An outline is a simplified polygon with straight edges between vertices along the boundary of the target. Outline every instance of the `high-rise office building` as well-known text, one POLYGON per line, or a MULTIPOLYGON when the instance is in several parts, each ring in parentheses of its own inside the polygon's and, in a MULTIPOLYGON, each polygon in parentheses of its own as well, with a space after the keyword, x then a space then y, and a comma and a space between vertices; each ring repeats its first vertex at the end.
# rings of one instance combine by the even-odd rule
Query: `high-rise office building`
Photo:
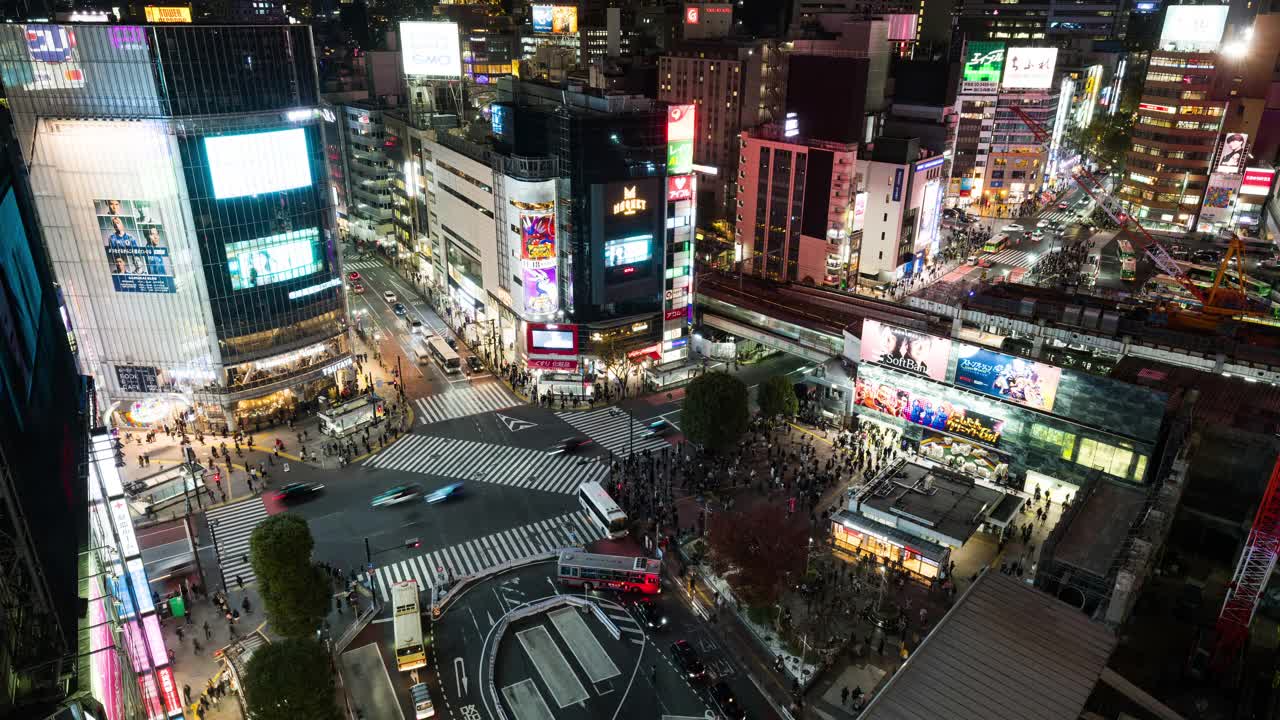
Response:
POLYGON ((1061 45, 1073 41, 1112 39, 1123 33, 1124 9, 1123 0, 1091 0, 1075 3, 1061 3, 1050 0, 1010 3, 999 0, 957 0, 954 10, 956 30, 959 36, 969 41, 1001 40, 1013 43, 1033 44, 1037 43, 1061 45))
POLYGON ((730 207, 736 195, 739 152, 738 133, 767 122, 779 121, 782 103, 781 80, 783 58, 775 42, 722 40, 713 42, 688 42, 658 59, 658 99, 665 102, 696 105, 697 109, 694 163, 716 168, 718 174, 702 178, 699 189, 704 201, 700 206, 708 219, 731 216, 730 207))
POLYGON ((247 428, 284 419, 301 406, 341 390, 351 362, 312 39, 306 26, 74 26, 42 24, 0 26, 0 63, 23 157, 29 166, 43 234, 85 371, 94 376, 99 401, 119 425, 187 424, 191 428, 247 428))

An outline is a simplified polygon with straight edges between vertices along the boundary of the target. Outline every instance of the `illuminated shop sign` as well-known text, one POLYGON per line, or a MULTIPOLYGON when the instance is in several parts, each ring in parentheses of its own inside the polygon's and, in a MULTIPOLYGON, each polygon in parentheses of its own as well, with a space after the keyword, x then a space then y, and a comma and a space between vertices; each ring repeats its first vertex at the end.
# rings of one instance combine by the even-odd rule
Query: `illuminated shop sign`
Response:
POLYGON ((922 172, 939 167, 945 162, 945 156, 939 156, 917 164, 915 168, 915 172, 922 172))
POLYGON ((620 202, 615 202, 612 209, 612 214, 616 216, 619 215, 629 216, 647 210, 647 199, 637 197, 637 186, 623 187, 623 198, 620 202))
POLYGON ((678 176, 668 176, 668 183, 667 198, 668 202, 673 202, 692 199, 693 195, 693 175, 680 175, 678 176))
POLYGON ((855 404, 921 426, 967 438, 993 446, 997 445, 1002 434, 1004 421, 970 410, 959 404, 914 392, 886 383, 876 383, 858 377, 855 387, 855 404))
POLYGON ((693 172, 693 149, 696 132, 696 106, 691 104, 669 106, 667 130, 668 138, 668 150, 667 171, 668 175, 685 175, 693 172))
POLYGON ((1152 103, 1140 102, 1139 105, 1139 109, 1143 110, 1168 114, 1177 114, 1177 107, 1162 105, 1152 103))
POLYGON ((147 6, 144 9, 146 21, 150 23, 192 23, 192 15, 189 7, 147 6))
POLYGON ((314 285, 290 292, 287 297, 291 300, 294 300, 316 294, 325 290, 336 287, 342 284, 341 279, 335 278, 325 282, 314 285))

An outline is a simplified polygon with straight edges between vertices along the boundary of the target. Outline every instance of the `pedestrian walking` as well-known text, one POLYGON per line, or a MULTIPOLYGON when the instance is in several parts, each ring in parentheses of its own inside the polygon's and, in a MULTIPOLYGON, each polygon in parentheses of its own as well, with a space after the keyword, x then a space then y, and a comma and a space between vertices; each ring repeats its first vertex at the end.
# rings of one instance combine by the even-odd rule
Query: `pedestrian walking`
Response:
POLYGON ((178 626, 176 629, 176 633, 180 644, 184 641, 184 630, 182 626, 178 626))
POLYGON ((241 606, 246 615, 252 613, 250 601, 247 595, 243 598, 241 606))
POLYGON ((205 636, 207 641, 212 641, 212 632, 209 624, 206 620, 203 624, 203 628, 205 636))
POLYGON ((242 577, 237 574, 234 579, 239 589, 243 592, 244 586, 244 582, 242 577))

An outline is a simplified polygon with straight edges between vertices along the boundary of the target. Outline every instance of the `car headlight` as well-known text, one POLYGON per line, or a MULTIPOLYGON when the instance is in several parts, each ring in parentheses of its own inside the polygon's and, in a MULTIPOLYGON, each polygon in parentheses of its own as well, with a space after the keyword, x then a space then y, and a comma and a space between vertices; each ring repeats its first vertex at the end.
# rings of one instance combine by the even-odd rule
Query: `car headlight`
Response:
POLYGON ((663 617, 660 622, 661 625, 666 625, 668 620, 666 617, 663 617))

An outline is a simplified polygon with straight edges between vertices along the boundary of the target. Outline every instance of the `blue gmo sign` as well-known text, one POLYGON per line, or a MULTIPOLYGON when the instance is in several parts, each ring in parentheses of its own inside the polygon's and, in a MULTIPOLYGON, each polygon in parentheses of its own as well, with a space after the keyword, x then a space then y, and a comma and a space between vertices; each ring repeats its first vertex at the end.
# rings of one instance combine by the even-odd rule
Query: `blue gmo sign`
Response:
POLYGON ((939 156, 917 164, 915 168, 915 172, 922 172, 941 166, 945 160, 945 156, 939 156))

